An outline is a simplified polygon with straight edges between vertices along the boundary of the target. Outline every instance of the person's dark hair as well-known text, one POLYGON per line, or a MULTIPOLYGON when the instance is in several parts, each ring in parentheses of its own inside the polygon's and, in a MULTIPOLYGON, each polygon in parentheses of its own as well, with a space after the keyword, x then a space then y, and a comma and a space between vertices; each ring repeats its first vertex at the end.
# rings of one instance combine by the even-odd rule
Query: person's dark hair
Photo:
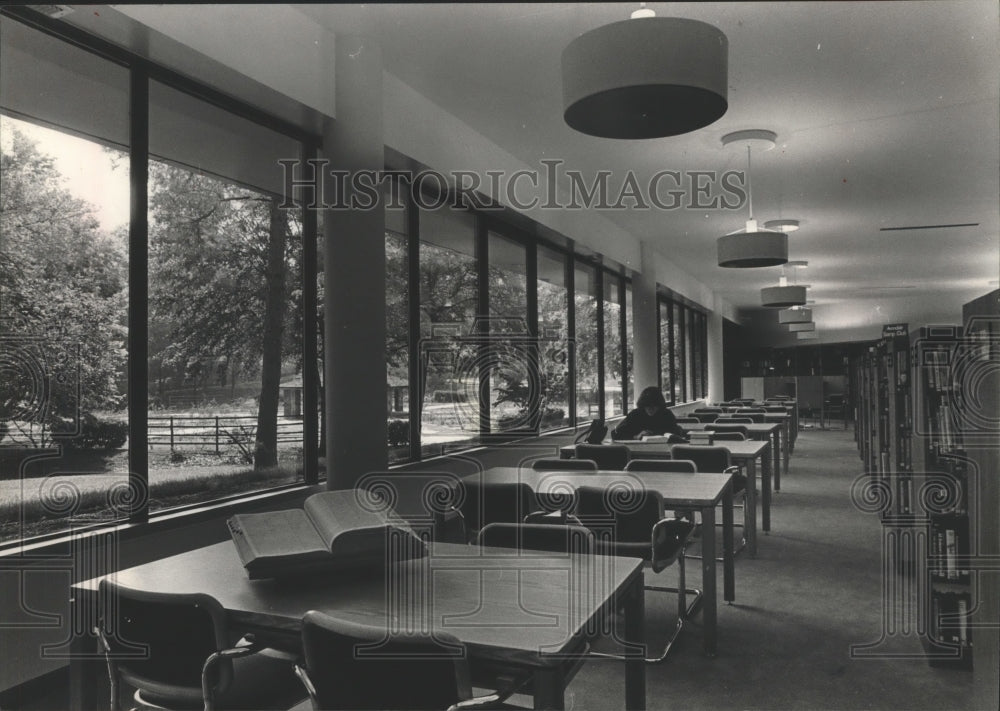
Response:
POLYGON ((640 409, 648 407, 666 407, 666 402, 662 393, 658 387, 651 386, 644 389, 640 394, 635 406, 640 409))

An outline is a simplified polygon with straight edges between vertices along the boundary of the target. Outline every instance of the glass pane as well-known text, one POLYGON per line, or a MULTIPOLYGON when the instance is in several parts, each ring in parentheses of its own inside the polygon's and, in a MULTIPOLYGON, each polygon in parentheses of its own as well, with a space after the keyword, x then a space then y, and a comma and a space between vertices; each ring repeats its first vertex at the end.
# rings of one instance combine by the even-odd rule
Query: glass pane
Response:
POLYGON ((299 157, 297 142, 154 81, 150 84, 149 233, 149 428, 152 511, 302 480, 302 398, 301 259, 302 233, 300 212, 281 208, 279 159, 299 157), (158 486, 154 472, 163 472, 164 486, 158 486))
POLYGON ((674 399, 675 405, 686 401, 684 390, 684 361, 683 320, 682 307, 678 303, 673 303, 671 329, 673 337, 673 362, 675 379, 673 385, 674 399))
POLYGON ((124 503, 135 498, 128 491, 126 346, 127 342, 129 186, 127 153, 128 77, 125 69, 4 18, 0 24, 0 364, 0 542, 25 538, 97 522, 119 519, 130 513, 124 503))
POLYGON ((627 412, 629 408, 629 401, 634 402, 637 398, 634 380, 633 357, 633 321, 632 284, 626 282, 625 293, 626 347, 626 368, 625 381, 627 386, 624 390, 622 398, 624 411, 627 412))
POLYGON ((542 407, 541 430, 552 429, 569 425, 569 387, 568 295, 565 281, 566 269, 566 256, 558 252, 539 246, 537 250, 539 353, 542 393, 542 407))
POLYGON ((478 297, 475 242, 475 218, 473 214, 446 210, 425 210, 420 212, 420 357, 423 400, 421 404, 421 451, 426 456, 442 453, 451 444, 465 444, 477 439, 480 431, 480 383, 478 357, 474 327, 478 297))
POLYGON ((610 418, 624 413, 622 378, 621 304, 622 298, 619 277, 604 272, 604 382, 605 416, 610 418))
POLYGON ((685 358, 685 381, 686 385, 685 392, 687 401, 693 400, 695 396, 694 357, 695 331, 694 327, 693 312, 689 309, 684 309, 685 323, 685 344, 684 348, 685 358))
POLYGON ((534 414, 538 412, 540 386, 536 367, 532 364, 537 357, 534 340, 530 336, 527 318, 526 248, 522 244, 490 231, 488 244, 489 264, 487 272, 489 299, 489 314, 488 337, 482 345, 486 366, 484 374, 490 381, 490 432, 497 432, 522 429, 535 429, 534 414))
POLYGON ((597 323, 597 287, 595 270, 591 267, 576 265, 574 281, 575 291, 576 389, 576 411, 578 423, 584 423, 599 416, 599 397, 597 363, 598 336, 597 323))
POLYGON ((668 302, 660 301, 659 306, 660 330, 660 369, 662 381, 661 389, 668 399, 672 399, 674 395, 673 385, 671 375, 671 353, 670 346, 671 324, 671 307, 668 302))
POLYGON ((703 397, 703 373, 702 369, 703 357, 703 341, 702 337, 703 331, 703 316, 699 312, 691 311, 693 326, 692 324, 693 381, 694 386, 692 395, 694 400, 703 397))
MULTIPOLYGON (((386 312, 387 404, 388 462, 393 463, 410 459, 409 390, 409 300, 408 283, 409 265, 406 208, 389 209, 390 200, 386 200, 386 224, 385 239, 386 261, 386 312)), ((394 189, 394 185, 387 185, 386 190, 394 189)))

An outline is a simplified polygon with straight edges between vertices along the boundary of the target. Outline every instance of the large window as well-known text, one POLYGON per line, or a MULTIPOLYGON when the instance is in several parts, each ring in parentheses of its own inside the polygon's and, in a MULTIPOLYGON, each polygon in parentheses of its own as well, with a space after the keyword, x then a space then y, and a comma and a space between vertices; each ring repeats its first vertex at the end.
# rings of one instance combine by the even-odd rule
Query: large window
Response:
POLYGON ((604 279, 603 300, 604 315, 603 322, 604 339, 603 343, 604 351, 603 363, 604 369, 604 412, 606 418, 622 415, 625 410, 623 382, 624 378, 622 352, 622 308, 623 296, 620 277, 607 272, 603 272, 604 279))
MULTIPOLYGON (((209 489, 200 500, 297 481, 302 479, 302 332, 293 297, 301 281, 302 223, 298 211, 282 208, 282 174, 277 160, 296 157, 300 150, 296 141, 153 80, 150 85, 149 240, 149 333, 150 411, 148 417, 151 479, 162 469, 169 475, 203 479, 209 489)), ((173 505, 173 500, 154 495, 150 510, 173 505)))
POLYGON ((542 391, 542 407, 541 426, 542 430, 561 427, 570 424, 569 388, 570 382, 568 296, 566 281, 566 255, 539 245, 537 253, 538 353, 542 391))
POLYGON ((672 345, 671 314, 671 303, 661 300, 658 304, 659 320, 659 358, 661 382, 661 389, 668 402, 672 402, 674 398, 673 358, 672 345))
POLYGON ((482 329, 486 337, 480 346, 481 352, 480 359, 489 388, 490 432, 496 433, 517 430, 534 429, 534 418, 539 406, 541 385, 538 377, 536 348, 528 326, 527 259, 525 245, 490 230, 488 234, 488 262, 487 279, 489 310, 489 319, 482 329))
POLYGON ((477 439, 482 428, 480 398, 481 376, 476 318, 478 306, 478 280, 475 218, 473 214, 444 209, 420 211, 420 339, 421 445, 424 456, 441 453, 451 445, 477 439))
POLYGON ((392 463, 409 459, 411 455, 410 442, 409 338, 410 304, 408 283, 410 262, 409 253, 408 204, 399 199, 399 184, 389 183, 385 186, 389 199, 385 200, 386 300, 386 356, 388 461, 392 463))
POLYGON ((575 375, 576 409, 577 421, 581 423, 600 416, 600 381, 598 363, 600 348, 598 321, 598 275, 595 268, 578 263, 575 268, 574 279, 576 371, 575 375))
POLYGON ((6 19, 0 19, 0 342, 0 481, 13 496, 0 497, 0 541, 39 535, 83 521, 115 520, 128 515, 128 405, 125 373, 128 330, 128 70, 6 19))
POLYGON ((669 400, 673 395, 673 403, 678 404, 704 398, 707 393, 707 319, 704 313, 677 301, 661 298, 659 302, 659 350, 662 389, 669 400))

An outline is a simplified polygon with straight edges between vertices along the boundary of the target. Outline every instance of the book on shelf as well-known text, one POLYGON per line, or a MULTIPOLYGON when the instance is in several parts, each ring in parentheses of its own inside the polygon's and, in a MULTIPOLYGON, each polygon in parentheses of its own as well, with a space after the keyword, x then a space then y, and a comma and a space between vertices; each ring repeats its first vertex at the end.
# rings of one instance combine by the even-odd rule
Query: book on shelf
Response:
POLYGON ((384 568, 390 560, 405 560, 426 555, 426 545, 391 509, 379 510, 375 507, 362 505, 355 490, 321 492, 308 497, 301 508, 267 512, 237 514, 228 519, 227 525, 236 549, 250 579, 282 577, 311 572, 384 568))
POLYGON ((968 521, 966 516, 958 514, 949 514, 935 517, 931 520, 930 549, 933 557, 930 569, 933 579, 944 582, 964 584, 969 582, 969 570, 963 565, 970 552, 968 521))
POLYGON ((969 613, 971 597, 968 593, 944 592, 934 592, 932 596, 931 607, 930 634, 932 638, 944 643, 966 646, 972 643, 969 624, 969 613))

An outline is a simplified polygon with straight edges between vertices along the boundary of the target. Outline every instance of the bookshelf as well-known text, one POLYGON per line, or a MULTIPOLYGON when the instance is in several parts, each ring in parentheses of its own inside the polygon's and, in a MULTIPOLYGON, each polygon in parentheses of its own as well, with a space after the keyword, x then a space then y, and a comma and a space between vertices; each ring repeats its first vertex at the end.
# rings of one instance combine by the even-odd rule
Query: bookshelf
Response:
POLYGON ((963 430, 969 497, 970 586, 978 604, 971 608, 970 628, 974 628, 975 660, 973 667, 974 702, 976 708, 1000 708, 1000 574, 995 563, 1000 557, 1000 525, 997 514, 1000 509, 1000 378, 1000 290, 996 290, 966 304, 963 308, 964 335, 962 352, 956 363, 956 401, 964 415, 958 424, 963 430))
POLYGON ((964 444, 957 399, 955 368, 962 350, 963 339, 961 326, 927 326, 910 335, 916 420, 910 444, 915 469, 923 479, 922 489, 937 496, 932 500, 925 500, 927 519, 926 565, 920 567, 929 607, 927 611, 927 635, 924 639, 930 665, 972 669, 972 641, 969 613, 973 608, 974 593, 968 563, 970 553, 969 482, 969 464, 964 444), (953 655, 941 654, 941 649, 953 650, 953 655))

